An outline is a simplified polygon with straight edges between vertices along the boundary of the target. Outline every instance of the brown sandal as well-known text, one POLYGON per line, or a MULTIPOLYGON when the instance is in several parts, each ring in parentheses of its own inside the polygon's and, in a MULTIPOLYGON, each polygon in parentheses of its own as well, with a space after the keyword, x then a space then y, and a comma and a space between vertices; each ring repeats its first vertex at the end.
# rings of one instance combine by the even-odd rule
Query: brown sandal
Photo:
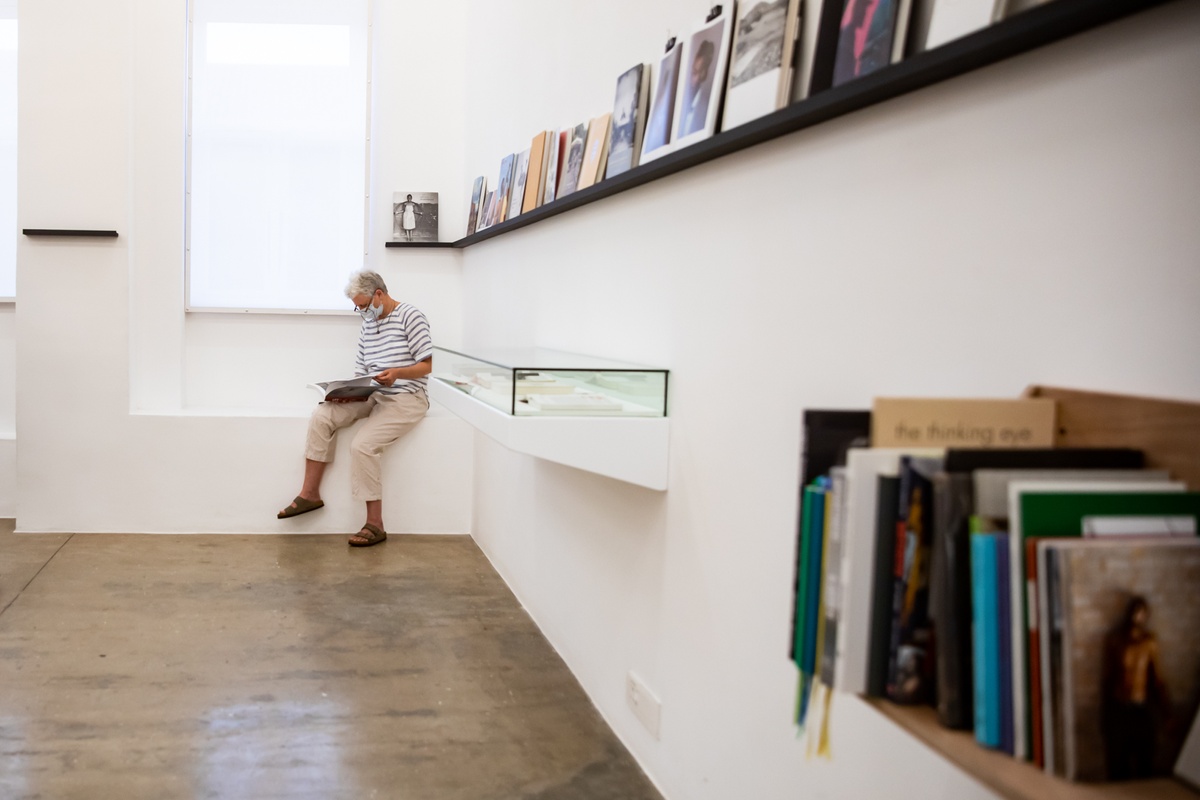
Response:
POLYGON ((352 535, 348 541, 349 546, 362 547, 371 546, 383 541, 387 538, 387 533, 381 529, 367 522, 363 527, 359 533, 352 535), (357 539, 363 541, 354 541, 357 539))
POLYGON ((316 510, 324 506, 323 501, 311 501, 298 495, 289 507, 281 511, 277 515, 278 520, 296 516, 316 510))

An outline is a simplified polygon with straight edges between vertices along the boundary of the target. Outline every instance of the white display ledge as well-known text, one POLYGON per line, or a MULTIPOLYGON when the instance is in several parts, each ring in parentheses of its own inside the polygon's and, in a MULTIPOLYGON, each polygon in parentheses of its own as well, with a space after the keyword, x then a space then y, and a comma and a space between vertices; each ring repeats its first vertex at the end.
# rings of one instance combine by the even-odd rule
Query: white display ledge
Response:
POLYGON ((435 379, 429 379, 429 396, 483 433, 511 450, 658 491, 667 490, 669 443, 669 418, 562 417, 521 417, 509 415, 435 379))

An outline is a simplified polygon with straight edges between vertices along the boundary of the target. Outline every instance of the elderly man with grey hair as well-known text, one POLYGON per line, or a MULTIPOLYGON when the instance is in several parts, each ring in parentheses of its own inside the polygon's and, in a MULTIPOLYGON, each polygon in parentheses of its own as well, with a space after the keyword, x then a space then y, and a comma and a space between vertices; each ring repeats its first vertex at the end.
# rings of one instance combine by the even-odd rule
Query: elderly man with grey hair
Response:
POLYGON ((392 299, 381 276, 369 270, 355 273, 344 291, 363 319, 359 337, 355 377, 371 376, 384 387, 365 398, 326 401, 317 406, 310 419, 305 450, 305 469, 302 489, 291 505, 279 512, 278 518, 288 518, 321 508, 320 485, 327 464, 332 461, 337 431, 360 420, 366 420, 355 434, 351 448, 351 480, 353 497, 366 503, 366 523, 347 542, 353 546, 370 546, 387 539, 382 516, 381 454, 384 448, 401 438, 425 416, 429 405, 425 383, 431 370, 432 347, 429 326, 424 314, 414 306, 392 299))

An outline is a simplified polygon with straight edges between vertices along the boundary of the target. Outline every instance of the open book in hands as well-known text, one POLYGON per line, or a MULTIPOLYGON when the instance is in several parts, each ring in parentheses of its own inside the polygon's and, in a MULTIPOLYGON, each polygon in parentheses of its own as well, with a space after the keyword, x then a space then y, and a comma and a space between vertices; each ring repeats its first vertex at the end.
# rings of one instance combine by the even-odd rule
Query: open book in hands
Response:
POLYGON ((365 376, 357 378, 308 384, 310 387, 321 392, 324 400, 364 399, 375 392, 389 388, 379 383, 370 376, 365 376))

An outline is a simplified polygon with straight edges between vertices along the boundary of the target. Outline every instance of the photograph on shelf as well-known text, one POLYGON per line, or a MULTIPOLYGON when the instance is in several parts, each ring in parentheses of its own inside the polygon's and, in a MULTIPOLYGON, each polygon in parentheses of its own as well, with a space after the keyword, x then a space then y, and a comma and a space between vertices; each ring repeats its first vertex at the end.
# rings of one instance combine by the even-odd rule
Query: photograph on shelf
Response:
POLYGON ((644 163, 669 152, 671 148, 672 127, 683 44, 672 39, 658 64, 657 77, 653 82, 656 88, 651 100, 640 160, 644 163))
POLYGON ((584 122, 567 130, 561 176, 557 192, 557 196, 561 198, 572 193, 576 190, 583 165, 586 145, 588 124, 584 122))
POLYGON ((523 208, 531 151, 525 150, 517 156, 514 165, 514 175, 513 186, 510 201, 508 219, 513 219, 521 214, 523 208))
POLYGON ((439 231, 438 216, 438 192, 395 192, 393 196, 393 240, 401 242, 438 242, 439 231))
POLYGON ((640 64, 624 72, 618 79, 610 135, 609 156, 604 177, 611 178, 638 166, 648 104, 650 64, 640 64))
POLYGON ((562 153, 561 148, 562 134, 558 131, 548 131, 548 149, 545 184, 542 202, 543 205, 553 202, 557 196, 557 188, 561 167, 562 153))
POLYGON ((517 154, 511 154, 502 159, 499 176, 491 211, 489 218, 489 226, 495 225, 504 222, 508 217, 509 200, 512 192, 512 187, 514 167, 517 159, 517 154))
POLYGON ((772 112, 788 104, 793 71, 792 64, 802 5, 801 0, 763 0, 756 3, 744 2, 738 3, 721 130, 727 130, 772 112))
POLYGON ((494 191, 487 191, 481 205, 478 221, 475 232, 480 232, 490 227, 492 210, 494 202, 494 191))
POLYGON ((544 192, 547 173, 547 164, 549 152, 549 140, 555 134, 550 131, 544 131, 536 134, 531 142, 530 156, 525 194, 520 213, 525 213, 534 209, 541 205, 544 192))
POLYGON ((486 196, 486 179, 483 175, 476 178, 473 185, 470 203, 469 216, 466 231, 466 235, 470 235, 476 232, 479 223, 482 206, 486 196))
POLYGON ((833 71, 832 85, 837 86, 871 73, 892 63, 899 9, 902 4, 908 7, 902 0, 847 0, 840 22, 836 56, 833 71))
POLYGON ((685 43, 681 61, 680 89, 677 94, 675 116, 673 125, 672 148, 678 149, 709 138, 715 131, 725 80, 732 30, 732 13, 723 9, 717 16, 708 21, 691 35, 685 43))
POLYGON ((594 119, 589 123, 584 158, 576 188, 578 190, 590 187, 603 178, 609 152, 609 139, 612 116, 610 112, 594 119))

